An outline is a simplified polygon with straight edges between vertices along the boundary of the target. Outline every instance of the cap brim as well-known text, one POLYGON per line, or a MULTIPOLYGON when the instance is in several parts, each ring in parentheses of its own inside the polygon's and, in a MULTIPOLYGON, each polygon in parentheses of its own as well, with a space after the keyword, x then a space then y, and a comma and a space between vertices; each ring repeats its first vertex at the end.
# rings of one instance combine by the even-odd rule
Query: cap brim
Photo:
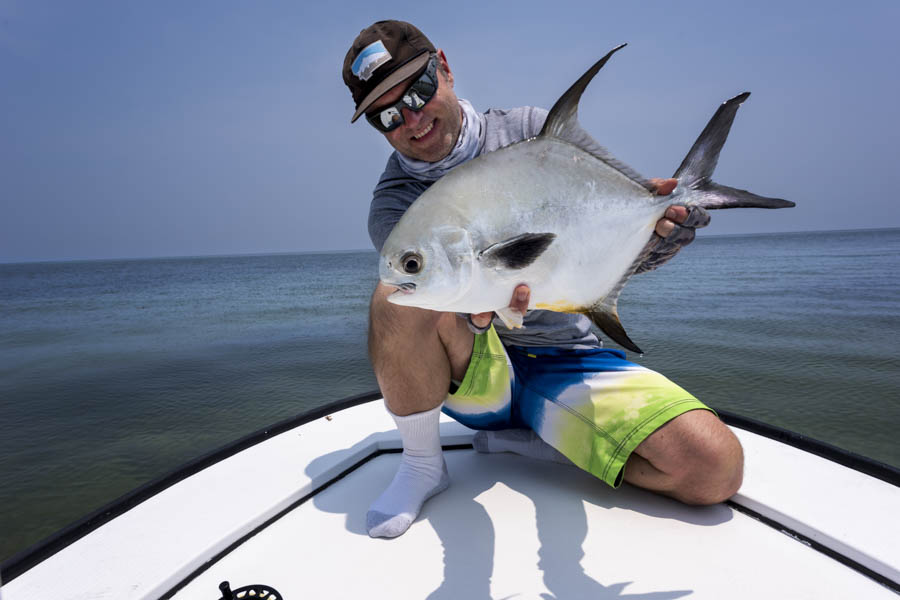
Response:
POLYGON ((373 89, 362 101, 351 119, 351 123, 355 122, 378 98, 395 86, 412 76, 425 67, 430 57, 430 53, 426 52, 414 58, 394 71, 373 89))

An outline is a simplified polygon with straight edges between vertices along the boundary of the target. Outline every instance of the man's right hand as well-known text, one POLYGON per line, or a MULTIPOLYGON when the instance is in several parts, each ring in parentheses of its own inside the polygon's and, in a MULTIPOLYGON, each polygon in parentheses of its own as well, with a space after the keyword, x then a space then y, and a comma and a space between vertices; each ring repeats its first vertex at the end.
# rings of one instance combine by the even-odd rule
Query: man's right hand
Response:
MULTIPOLYGON (((530 288, 525 284, 520 284, 515 288, 510 301, 509 306, 512 310, 518 312, 524 316, 530 301, 530 288)), ((487 328, 495 314, 492 312, 485 312, 471 315, 471 320, 474 325, 479 328, 487 328)))

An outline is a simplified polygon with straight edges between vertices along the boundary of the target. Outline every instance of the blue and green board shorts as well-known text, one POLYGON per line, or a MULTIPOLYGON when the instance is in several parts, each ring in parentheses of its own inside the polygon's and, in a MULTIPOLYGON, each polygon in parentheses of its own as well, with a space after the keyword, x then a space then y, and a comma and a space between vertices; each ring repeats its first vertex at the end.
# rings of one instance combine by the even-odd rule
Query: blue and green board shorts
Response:
POLYGON ((472 358, 460 387, 444 402, 443 412, 467 426, 476 429, 496 430, 514 428, 530 428, 579 467, 591 473, 613 487, 620 485, 626 461, 634 449, 653 432, 672 419, 688 411, 699 409, 711 410, 682 388, 662 375, 625 359, 625 354, 618 350, 599 348, 586 349, 504 346, 492 326, 487 332, 475 336, 472 358))

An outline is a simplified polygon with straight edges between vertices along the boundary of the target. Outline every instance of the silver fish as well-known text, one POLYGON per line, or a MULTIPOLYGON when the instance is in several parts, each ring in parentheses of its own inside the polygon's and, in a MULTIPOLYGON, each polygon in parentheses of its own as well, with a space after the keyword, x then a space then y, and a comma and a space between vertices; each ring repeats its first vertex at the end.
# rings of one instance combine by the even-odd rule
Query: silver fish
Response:
POLYGON ((653 234, 655 225, 670 205, 700 206, 707 209, 746 207, 779 208, 795 206, 793 202, 760 196, 712 182, 711 176, 740 104, 750 95, 748 91, 725 102, 718 109, 673 176, 679 181, 672 194, 656 196, 653 184, 614 157, 579 126, 577 118, 578 101, 590 81, 621 44, 592 66, 554 105, 539 136, 479 156, 439 179, 411 205, 388 237, 380 257, 381 282, 400 288, 388 297, 393 303, 443 311, 474 313, 494 311, 510 326, 521 326, 521 316, 507 308, 514 287, 523 282, 531 288, 530 309, 584 313, 613 340, 632 351, 641 352, 623 329, 617 314, 617 300, 624 285, 660 241, 653 234))

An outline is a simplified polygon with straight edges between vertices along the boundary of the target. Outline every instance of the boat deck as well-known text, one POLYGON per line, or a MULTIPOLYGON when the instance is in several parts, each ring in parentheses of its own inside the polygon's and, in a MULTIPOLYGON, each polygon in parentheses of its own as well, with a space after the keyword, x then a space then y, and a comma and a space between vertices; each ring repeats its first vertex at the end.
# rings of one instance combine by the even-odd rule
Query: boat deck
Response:
POLYGON ((444 598, 448 599, 651 598, 659 600, 693 596, 699 598, 887 598, 895 595, 849 568, 834 565, 832 559, 724 504, 696 509, 630 486, 613 491, 580 470, 511 455, 479 455, 471 450, 447 451, 447 465, 454 477, 452 488, 428 502, 419 521, 404 535, 393 540, 371 540, 365 533, 365 514, 370 500, 393 477, 400 456, 396 454, 382 454, 320 493, 244 543, 176 594, 175 598, 209 598, 223 579, 234 585, 261 582, 273 586, 287 598, 444 598))
POLYGON ((466 447, 473 432, 448 419, 440 425, 453 485, 428 503, 407 534, 392 540, 370 539, 364 530, 367 506, 391 480, 399 459, 399 438, 379 401, 351 408, 282 433, 219 462, 151 497, 16 577, 2 588, 3 599, 66 598, 219 598, 219 582, 229 581, 233 589, 252 583, 272 586, 287 600, 306 598, 647 598, 894 598, 900 563, 899 487, 747 431, 737 430, 747 458, 744 486, 730 504, 694 508, 626 485, 614 491, 579 469, 507 454, 481 455, 466 447))

